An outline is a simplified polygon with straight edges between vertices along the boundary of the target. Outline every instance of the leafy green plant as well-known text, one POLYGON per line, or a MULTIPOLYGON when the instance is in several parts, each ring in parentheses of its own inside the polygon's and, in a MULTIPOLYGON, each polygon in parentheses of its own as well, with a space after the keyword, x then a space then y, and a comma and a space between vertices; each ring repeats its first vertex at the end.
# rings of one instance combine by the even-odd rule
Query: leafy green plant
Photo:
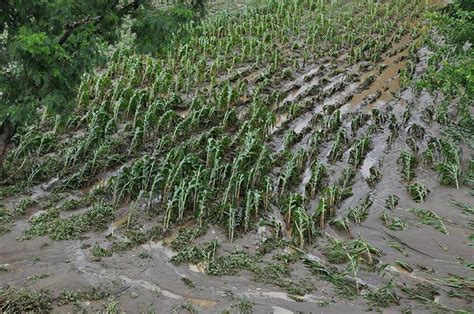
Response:
POLYGON ((91 249, 91 252, 94 257, 107 257, 112 256, 112 251, 108 250, 109 249, 104 248, 97 244, 94 244, 91 249))
POLYGON ((213 261, 214 261, 219 244, 216 238, 215 240, 209 241, 200 247, 191 245, 186 246, 179 251, 178 254, 174 255, 171 259, 172 262, 178 265, 185 263, 195 264, 204 263, 207 265, 213 261))
POLYGON ((97 203, 84 214, 77 214, 67 218, 61 218, 57 209, 50 209, 46 212, 38 216, 35 216, 30 219, 31 227, 25 233, 27 237, 36 236, 49 235, 54 240, 64 240, 77 238, 80 235, 88 231, 95 230, 99 230, 105 227, 106 223, 112 220, 114 216, 114 211, 112 207, 104 203, 97 203))
POLYGON ((338 183, 343 188, 347 188, 351 187, 354 183, 355 176, 356 174, 353 168, 345 168, 342 173, 338 183))
POLYGON ((358 206, 349 208, 348 212, 347 213, 347 217, 353 220, 355 223, 360 224, 367 218, 369 213, 368 210, 372 205, 374 200, 374 198, 373 194, 369 193, 359 201, 358 206))
POLYGON ((369 134, 365 134, 363 138, 355 142, 354 143, 351 148, 349 154, 349 158, 348 162, 357 168, 357 167, 361 165, 366 155, 369 150, 371 145, 371 141, 370 136, 369 134))
POLYGON ((294 193, 289 195, 288 199, 285 202, 286 204, 283 211, 286 217, 287 222, 291 233, 293 237, 300 246, 304 245, 306 239, 310 241, 315 234, 315 228, 313 219, 306 212, 306 206, 304 197, 300 194, 294 193))
POLYGON ((374 304, 381 307, 386 308, 393 304, 393 305, 397 305, 400 303, 400 299, 397 296, 394 291, 394 285, 391 281, 382 287, 375 289, 370 290, 367 295, 367 299, 369 300, 374 304))
POLYGON ((427 196, 430 191, 426 188, 426 186, 420 183, 414 183, 407 186, 407 190, 410 195, 415 202, 420 203, 424 202, 427 196))
POLYGON ((396 195, 392 195, 394 194, 391 195, 390 194, 386 200, 386 204, 385 207, 389 209, 394 210, 398 204, 400 198, 396 195))
POLYGON ((374 188, 377 183, 382 179, 382 175, 380 171, 376 166, 372 166, 369 170, 369 176, 365 178, 365 180, 369 186, 369 187, 374 188))
POLYGON ((420 208, 415 208, 411 210, 418 218, 419 218, 422 223, 428 225, 432 226, 437 230, 447 235, 449 233, 448 232, 444 225, 442 218, 437 214, 434 211, 420 208))
POLYGON ((437 170, 442 184, 450 185, 454 185, 457 189, 459 189, 460 183, 461 168, 459 162, 442 162, 436 166, 436 170, 437 170))
POLYGON ((356 258, 357 261, 361 260, 370 265, 374 264, 374 256, 379 256, 381 255, 380 251, 366 241, 360 238, 357 238, 346 243, 342 241, 335 239, 330 239, 330 243, 323 251, 326 256, 331 263, 341 264, 344 263, 349 262, 352 258, 356 258))
POLYGON ((407 151, 402 151, 400 155, 400 156, 399 160, 402 166, 401 173, 402 171, 402 177, 407 181, 411 181, 414 177, 414 169, 417 163, 416 158, 413 154, 407 151))
POLYGON ((311 176, 308 182, 305 187, 306 193, 307 194, 309 198, 313 199, 315 196, 318 190, 322 188, 324 182, 328 176, 328 172, 326 167, 321 163, 316 160, 314 160, 311 164, 311 176))
POLYGON ((341 159, 345 149, 345 145, 347 142, 347 137, 346 132, 344 128, 341 128, 337 133, 330 150, 328 157, 331 162, 334 162, 341 159))
POLYGON ((394 231, 402 231, 406 229, 408 225, 399 218, 390 214, 389 212, 385 210, 382 215, 381 218, 384 222, 387 228, 394 231))

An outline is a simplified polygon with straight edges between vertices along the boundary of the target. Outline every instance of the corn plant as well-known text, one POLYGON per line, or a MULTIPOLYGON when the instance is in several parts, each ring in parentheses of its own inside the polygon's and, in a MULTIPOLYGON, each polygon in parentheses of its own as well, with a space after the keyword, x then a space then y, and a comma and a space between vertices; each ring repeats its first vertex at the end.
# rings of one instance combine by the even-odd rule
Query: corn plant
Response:
POLYGON ((358 206, 349 208, 347 215, 347 217, 354 221, 355 223, 360 225, 367 218, 369 213, 368 210, 372 205, 374 200, 374 196, 370 193, 369 193, 359 201, 358 206))
POLYGON ((330 207, 326 198, 325 197, 321 197, 318 202, 318 205, 316 206, 314 216, 315 220, 319 222, 319 228, 322 230, 330 217, 334 212, 330 207))
POLYGON ((405 110, 402 116, 402 123, 405 127, 406 126, 411 118, 412 114, 410 109, 406 109, 408 110, 405 110))
POLYGON ((362 127, 365 123, 366 122, 366 118, 365 114, 361 113, 357 113, 354 117, 353 116, 350 123, 351 127, 351 131, 353 136, 357 133, 358 129, 362 127))
POLYGON ((448 235, 448 232, 445 226, 441 217, 437 214, 434 211, 420 208, 413 208, 415 209, 411 209, 411 210, 420 220, 423 224, 432 226, 437 230, 447 235, 448 235))
MULTIPOLYGON (((461 154, 460 149, 453 144, 451 140, 445 139, 439 139, 431 142, 432 146, 427 149, 430 149, 432 155, 437 154, 436 160, 440 160, 435 166, 435 168, 442 184, 454 186, 458 189, 460 185, 461 169, 461 154)), ((432 159, 436 159, 433 156, 432 159)))
POLYGON ((411 181, 414 177, 414 169, 417 163, 416 158, 413 154, 407 151, 402 151, 399 158, 399 162, 400 162, 402 166, 401 170, 403 179, 407 181, 411 181))
POLYGON ((408 134, 412 136, 416 139, 418 140, 422 140, 424 137, 425 133, 425 129, 421 126, 419 124, 413 123, 408 129, 408 134))
POLYGON ((390 213, 386 210, 385 209, 381 217, 382 221, 384 222, 386 227, 393 231, 402 231, 406 229, 408 225, 399 218, 395 216, 390 215, 390 213))
POLYGON ((341 115, 340 110, 336 110, 332 115, 328 116, 325 117, 322 123, 322 135, 326 138, 332 133, 333 133, 339 130, 342 125, 341 115))
POLYGON ((296 143, 299 137, 297 133, 293 130, 290 130, 286 135, 284 139, 284 144, 285 148, 288 148, 292 146, 292 145, 296 143))
POLYGON ((353 168, 345 168, 343 171, 339 180, 338 183, 342 188, 347 188, 351 187, 354 183, 355 176, 356 174, 353 168))
POLYGON ((410 195, 415 202, 420 203, 424 202, 429 192, 429 191, 426 187, 426 186, 420 183, 414 183, 407 186, 407 190, 410 195))
POLYGON ((308 182, 305 187, 306 194, 307 194, 310 199, 314 198, 318 190, 322 187, 325 180, 328 176, 328 172, 326 167, 321 163, 316 160, 311 163, 311 176, 308 182))
POLYGON ((394 210, 398 204, 399 200, 399 197, 395 195, 391 194, 393 195, 389 195, 385 203, 386 203, 385 207, 388 209, 394 210))
POLYGON ((371 117, 373 121, 374 125, 375 125, 380 128, 381 127, 384 125, 387 119, 387 118, 386 114, 382 112, 382 111, 376 108, 375 108, 371 110, 371 117))
POLYGON ((284 213, 289 227, 292 235, 300 246, 303 246, 305 242, 305 239, 311 240, 311 239, 315 233, 315 229, 313 219, 306 213, 305 204, 305 198, 300 194, 294 193, 289 195, 287 200, 285 200, 286 205, 284 205, 284 213))
POLYGON ((238 220, 237 213, 238 213, 237 209, 233 207, 229 207, 227 211, 226 212, 227 219, 226 220, 228 231, 228 237, 231 242, 233 241, 234 237, 234 232, 238 225, 238 220))
POLYGON ((439 163, 436 167, 436 169, 440 178, 441 183, 447 185, 453 185, 458 189, 459 189, 460 183, 460 179, 461 171, 460 162, 459 162, 453 161, 455 162, 443 162, 439 163))
POLYGON ((287 191, 288 185, 292 183, 299 175, 302 169, 303 165, 306 160, 306 152, 302 150, 298 150, 295 154, 293 154, 290 160, 286 164, 283 170, 278 179, 278 183, 279 193, 282 194, 287 191))
POLYGON ((331 162, 334 162, 342 158, 342 156, 345 150, 345 148, 347 141, 347 137, 346 132, 344 128, 340 128, 336 135, 336 136, 331 147, 328 157, 331 162))
POLYGON ((382 175, 378 167, 374 166, 371 166, 369 170, 369 176, 365 178, 365 180, 369 186, 369 187, 373 188, 377 185, 376 184, 380 182, 382 178, 382 175))
POLYGON ((356 168, 360 166, 362 163, 367 153, 370 149, 371 143, 370 135, 366 134, 363 138, 355 142, 354 143, 350 149, 348 162, 356 168))

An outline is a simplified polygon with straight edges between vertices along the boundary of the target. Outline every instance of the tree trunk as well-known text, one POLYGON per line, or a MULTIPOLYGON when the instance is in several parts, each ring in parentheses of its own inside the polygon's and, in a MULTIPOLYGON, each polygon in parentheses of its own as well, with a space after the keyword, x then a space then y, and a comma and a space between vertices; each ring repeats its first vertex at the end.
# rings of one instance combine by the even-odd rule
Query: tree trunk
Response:
POLYGON ((7 153, 7 150, 12 138, 15 133, 15 128, 9 119, 7 119, 1 124, 0 129, 0 179, 4 179, 5 173, 3 166, 4 160, 7 153))

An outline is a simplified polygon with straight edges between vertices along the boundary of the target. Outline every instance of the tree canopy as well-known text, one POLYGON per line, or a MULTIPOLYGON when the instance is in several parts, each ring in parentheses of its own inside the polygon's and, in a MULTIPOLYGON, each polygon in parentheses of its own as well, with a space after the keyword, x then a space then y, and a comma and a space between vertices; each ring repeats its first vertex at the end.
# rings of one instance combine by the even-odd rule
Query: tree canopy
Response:
POLYGON ((41 110, 64 114, 71 110, 75 90, 84 72, 89 71, 106 58, 107 47, 119 41, 124 22, 131 18, 136 40, 135 45, 139 51, 149 53, 159 49, 157 42, 167 37, 180 23, 189 21, 193 16, 191 8, 202 8, 203 1, 196 0, 186 3, 179 3, 181 10, 174 7, 169 10, 157 9, 150 0, 7 0, 0 2, 0 122, 8 118, 15 125, 30 122, 41 110))

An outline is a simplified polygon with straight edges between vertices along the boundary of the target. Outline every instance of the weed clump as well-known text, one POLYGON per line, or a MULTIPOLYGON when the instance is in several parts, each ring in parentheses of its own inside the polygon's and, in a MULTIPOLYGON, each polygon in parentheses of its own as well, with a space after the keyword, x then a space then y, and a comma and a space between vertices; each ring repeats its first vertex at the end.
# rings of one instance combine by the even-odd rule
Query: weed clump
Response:
POLYGON ((28 288, 15 288, 7 286, 8 287, 0 288, 0 309, 2 313, 14 313, 35 312, 39 313, 42 312, 48 312, 52 310, 53 300, 49 292, 42 290, 32 290, 28 288))
POLYGON ((52 208, 41 214, 30 218, 31 228, 26 231, 26 236, 29 237, 49 235, 52 240, 65 240, 74 239, 83 234, 89 231, 100 230, 104 228, 107 222, 111 221, 114 216, 114 211, 112 207, 104 203, 97 203, 84 214, 77 214, 65 219, 60 218, 60 212, 56 209, 52 208))

